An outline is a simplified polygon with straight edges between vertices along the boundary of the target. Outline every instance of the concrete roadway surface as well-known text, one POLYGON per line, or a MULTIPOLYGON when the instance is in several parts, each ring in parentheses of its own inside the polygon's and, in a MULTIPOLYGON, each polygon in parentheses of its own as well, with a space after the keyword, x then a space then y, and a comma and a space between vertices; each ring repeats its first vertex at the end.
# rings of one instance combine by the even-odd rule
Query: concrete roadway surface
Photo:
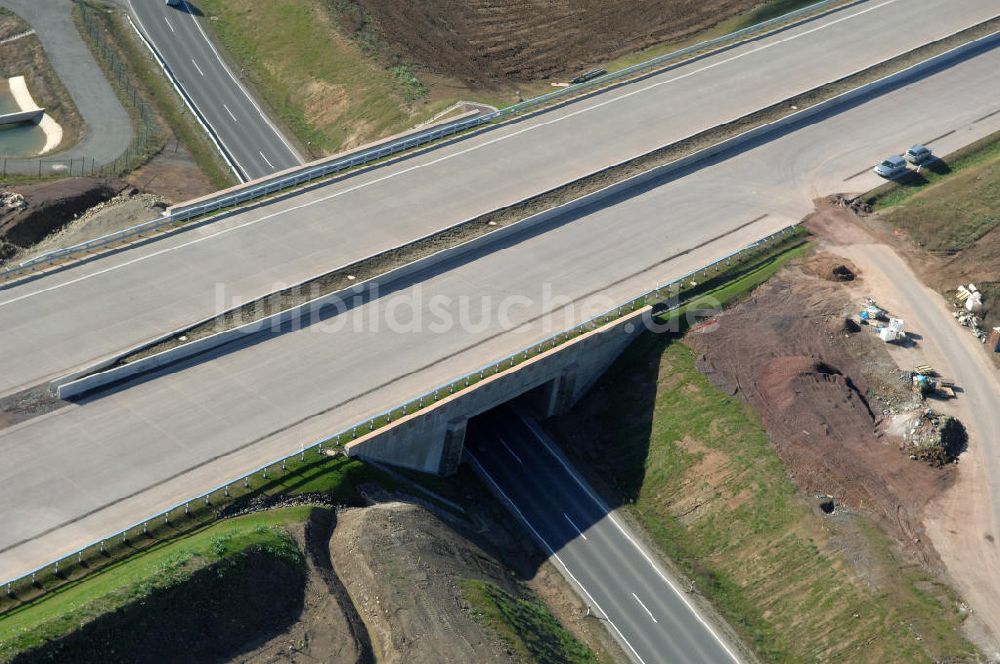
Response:
MULTIPOLYGON (((224 287, 226 296, 246 301, 517 201, 760 108, 1000 13, 996 0, 965 0, 943 3, 932 0, 886 0, 865 3, 632 84, 381 167, 141 246, 106 256, 36 280, 0 290, 0 324, 5 340, 0 346, 0 396, 16 392, 214 314, 237 302, 218 303, 217 287, 224 287)), ((876 163, 883 155, 869 152, 866 163, 876 163)), ((160 12, 165 3, 146 0, 160 12)), ((181 14, 185 26, 193 20, 181 14)))
MULTIPOLYGON (((78 160, 85 159, 88 169, 92 161, 99 166, 112 162, 125 152, 130 142, 133 128, 129 117, 74 23, 71 2, 46 2, 38 0, 0 0, 0 5, 14 12, 30 24, 44 47, 47 58, 75 104, 85 125, 84 134, 80 142, 68 150, 44 156, 43 159, 78 160)), ((11 160, 7 160, 7 171, 12 174, 18 172, 38 175, 38 159, 11 160)))
POLYGON ((819 117, 755 147, 698 166, 663 183, 655 183, 577 214, 411 278, 414 288, 400 282, 397 291, 287 333, 258 335, 186 364, 177 365, 126 384, 119 389, 0 431, 0 504, 5 506, 0 527, 0 579, 19 574, 49 559, 300 448, 519 349, 656 285, 675 279, 806 215, 816 196, 847 190, 864 191, 879 181, 869 170, 872 162, 921 141, 943 154, 1000 128, 1000 100, 982 91, 1000 89, 999 47, 842 112, 819 117))
POLYGON ((577 586, 596 618, 605 620, 625 652, 641 664, 691 664, 739 662, 737 657, 679 589, 591 489, 535 423, 525 419, 512 408, 507 407, 470 420, 466 441, 466 456, 488 486, 523 523, 568 579, 577 586))
POLYGON ((127 0, 127 5, 138 26, 160 54, 181 86, 213 130, 245 182, 302 164, 303 159, 267 116, 227 65, 199 22, 197 4, 183 1, 177 6, 169 6, 162 0, 127 0))

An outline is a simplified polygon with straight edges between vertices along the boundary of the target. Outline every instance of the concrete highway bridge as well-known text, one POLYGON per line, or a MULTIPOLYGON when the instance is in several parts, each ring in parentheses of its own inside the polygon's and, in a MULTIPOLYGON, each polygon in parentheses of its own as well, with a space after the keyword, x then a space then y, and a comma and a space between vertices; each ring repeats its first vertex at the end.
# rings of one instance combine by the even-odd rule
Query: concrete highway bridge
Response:
MULTIPOLYGON (((990 44, 955 60, 742 144, 734 149, 563 214, 451 259, 437 262, 304 325, 263 332, 88 394, 56 410, 0 431, 0 505, 0 578, 12 578, 259 466, 533 344, 659 284, 668 283, 803 218, 817 197, 845 190, 864 191, 878 182, 869 166, 920 141, 942 154, 1000 129, 1000 87, 1000 50, 990 44)), ((231 213, 217 220, 0 287, 0 398, 20 394, 233 306, 518 201, 747 114, 995 17, 1000 11, 993 0, 862 2, 567 105, 231 213)), ((637 320, 625 319, 426 412, 353 446, 350 453, 439 473, 456 467, 468 419, 525 393, 523 405, 545 415, 573 402, 638 330, 637 320)))

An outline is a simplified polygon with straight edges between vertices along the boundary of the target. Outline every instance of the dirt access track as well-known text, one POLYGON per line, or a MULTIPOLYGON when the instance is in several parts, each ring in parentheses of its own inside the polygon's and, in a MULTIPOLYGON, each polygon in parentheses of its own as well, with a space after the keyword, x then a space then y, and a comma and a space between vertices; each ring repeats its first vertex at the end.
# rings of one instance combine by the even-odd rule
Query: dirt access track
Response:
MULTIPOLYGON (((892 353, 902 367, 921 360, 932 365, 942 374, 954 378, 960 391, 957 399, 934 407, 953 413, 967 426, 970 447, 961 457, 954 483, 928 504, 923 517, 926 532, 957 587, 982 621, 991 629, 995 643, 1000 641, 1000 522, 1000 380, 982 344, 954 320, 944 298, 922 284, 907 263, 893 249, 890 238, 881 237, 875 227, 846 210, 832 210, 814 217, 806 224, 821 235, 825 248, 852 261, 864 273, 868 290, 878 294, 879 303, 906 320, 908 328, 921 336, 916 347, 892 353)), ((1000 643, 988 654, 1000 660, 1000 643)))
POLYGON ((719 21, 762 4, 754 0, 592 0, 428 0, 419 3, 394 0, 354 0, 363 11, 346 28, 359 34, 367 28, 366 20, 389 43, 399 46, 409 58, 437 73, 453 76, 475 86, 543 79, 600 62, 659 43, 679 39, 714 26, 719 21))

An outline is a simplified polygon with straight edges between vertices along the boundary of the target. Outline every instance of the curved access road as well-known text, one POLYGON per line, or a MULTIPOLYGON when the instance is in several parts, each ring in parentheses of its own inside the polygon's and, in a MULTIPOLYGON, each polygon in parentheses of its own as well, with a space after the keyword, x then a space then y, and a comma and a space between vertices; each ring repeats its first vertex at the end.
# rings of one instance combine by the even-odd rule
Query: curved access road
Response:
MULTIPOLYGON (((84 122, 84 136, 78 144, 66 150, 43 157, 42 175, 58 174, 66 170, 63 161, 84 159, 89 167, 91 161, 98 166, 111 163, 127 150, 133 131, 131 120, 79 32, 73 19, 71 2, 41 2, 37 0, 0 0, 0 5, 12 11, 28 22, 35 31, 45 50, 47 58, 61 81, 68 91, 84 122), (64 170, 53 170, 53 166, 60 167, 64 170)), ((7 173, 39 174, 39 159, 7 160, 7 173)))

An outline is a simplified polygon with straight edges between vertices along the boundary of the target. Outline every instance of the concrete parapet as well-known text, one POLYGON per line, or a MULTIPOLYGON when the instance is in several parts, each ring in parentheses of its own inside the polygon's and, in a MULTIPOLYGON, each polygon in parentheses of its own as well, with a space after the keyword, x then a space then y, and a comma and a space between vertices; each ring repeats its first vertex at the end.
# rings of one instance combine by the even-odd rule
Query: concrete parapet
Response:
POLYGON ((515 399, 524 399, 524 406, 543 418, 566 412, 585 394, 627 346, 646 328, 651 316, 648 306, 536 356, 508 370, 486 378, 472 386, 349 443, 345 452, 350 456, 434 474, 449 475, 456 471, 461 460, 466 426, 469 419, 515 399))
POLYGON ((14 124, 28 122, 40 122, 44 114, 44 109, 37 106, 30 94, 23 75, 7 79, 10 93, 20 110, 0 115, 0 124, 14 124))

